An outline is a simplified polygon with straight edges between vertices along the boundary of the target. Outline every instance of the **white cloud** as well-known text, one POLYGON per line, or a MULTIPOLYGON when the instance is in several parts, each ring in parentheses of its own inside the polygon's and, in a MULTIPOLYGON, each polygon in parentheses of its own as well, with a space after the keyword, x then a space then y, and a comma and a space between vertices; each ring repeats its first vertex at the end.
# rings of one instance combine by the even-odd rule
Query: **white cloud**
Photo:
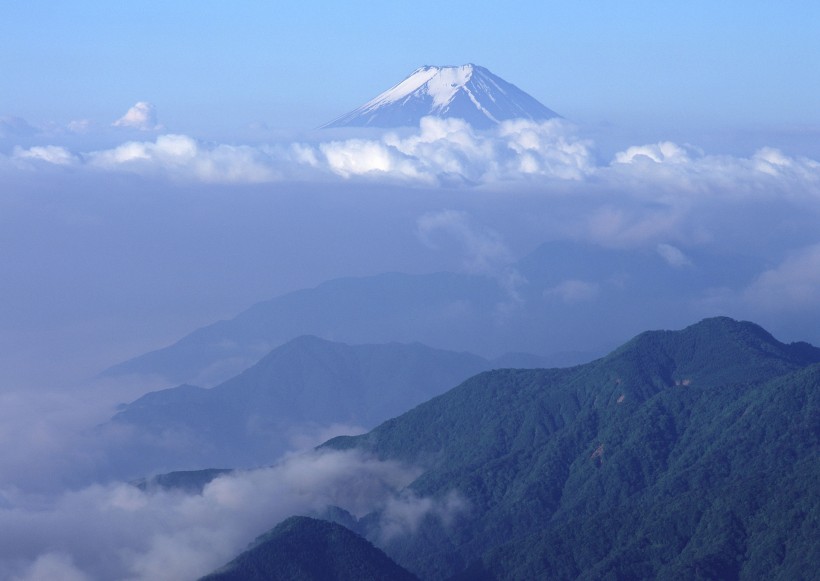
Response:
POLYGON ((610 166, 599 168, 597 175, 611 185, 621 184, 657 196, 662 192, 666 196, 690 196, 694 194, 720 195, 729 198, 778 195, 792 197, 808 194, 813 197, 817 196, 820 183, 820 163, 807 158, 791 157, 776 149, 763 147, 748 158, 725 155, 708 155, 690 146, 683 146, 670 142, 630 147, 624 151, 616 153, 610 166))
POLYGON ((70 121, 67 125, 66 128, 69 132, 79 134, 87 133, 94 126, 94 122, 88 119, 78 119, 70 121))
POLYGON ((690 156, 684 148, 672 142, 667 141, 656 144, 633 146, 622 152, 616 153, 614 163, 624 164, 645 163, 650 161, 656 163, 686 163, 690 161, 690 156))
POLYGON ((72 558, 68 555, 61 553, 47 553, 38 557, 21 576, 15 576, 12 581, 43 581, 47 580, 58 581, 90 581, 91 578, 77 568, 74 564, 72 558))
POLYGON ((48 146, 35 146, 27 149, 17 148, 14 150, 13 157, 19 160, 34 160, 60 166, 67 166, 76 164, 80 160, 67 149, 59 146, 50 145, 48 146))
POLYGON ((496 305, 496 317, 502 320, 523 302, 519 289, 528 282, 512 265, 514 257, 499 232, 475 223, 466 212, 449 210, 425 213, 417 219, 417 233, 422 242, 429 247, 436 248, 440 246, 440 240, 446 243, 455 241, 463 256, 463 267, 466 272, 490 276, 496 281, 505 295, 505 300, 496 305))
MULTIPOLYGON (((367 146, 377 164, 364 164, 355 171, 347 165, 342 173, 334 163, 329 164, 332 170, 347 177, 372 171, 390 171, 402 177, 430 182, 455 179, 473 183, 486 183, 531 177, 578 180, 592 169, 591 156, 587 143, 574 137, 571 126, 561 121, 549 121, 541 124, 522 120, 503 123, 489 134, 475 132, 470 125, 460 119, 442 119, 427 117, 421 120, 418 133, 403 138, 394 133, 388 133, 378 140, 350 140, 333 143, 333 155, 338 156, 343 152, 353 155, 367 146)), ((319 146, 326 152, 328 146, 319 146)))
POLYGON ((588 144, 575 138, 569 125, 552 121, 540 124, 524 121, 504 123, 492 134, 476 133, 463 120, 424 118, 417 133, 402 137, 394 133, 387 133, 378 138, 337 140, 328 142, 259 146, 236 146, 204 144, 184 135, 161 135, 153 142, 128 142, 114 148, 85 154, 89 165, 113 171, 122 170, 145 173, 162 173, 172 178, 216 182, 266 182, 293 179, 326 179, 331 176, 344 179, 386 180, 394 182, 425 185, 457 185, 490 183, 524 179, 579 180, 594 170, 588 144))
POLYGON ((593 300, 599 295, 600 287, 598 283, 572 279, 563 281, 555 286, 545 290, 544 297, 556 297, 568 304, 572 304, 581 302, 585 302, 593 300))
POLYGON ((690 209, 670 205, 666 206, 655 204, 648 206, 635 206, 629 203, 628 198, 610 201, 574 218, 574 224, 568 225, 582 238, 607 246, 634 246, 660 238, 666 238, 680 229, 690 209))
POLYGON ((815 310, 820 308, 820 244, 815 244, 794 252, 775 267, 761 273, 743 293, 743 300, 756 307, 774 311, 786 311, 815 310))
POLYGON ((422 516, 431 515, 447 521, 467 507, 458 495, 452 494, 440 501, 418 497, 403 490, 421 471, 389 461, 379 461, 356 451, 322 451, 295 455, 270 468, 221 476, 206 486, 201 496, 158 490, 145 492, 126 484, 96 485, 63 494, 50 501, 22 496, 17 491, 6 492, 10 505, 0 509, 0 577, 27 580, 63 567, 72 580, 96 579, 163 580, 195 579, 229 561, 255 537, 292 514, 314 514, 329 506, 338 506, 357 516, 383 510, 384 536, 392 538, 399 534, 412 534, 422 516))
POLYGON ((120 118, 113 122, 113 126, 122 128, 135 129, 142 131, 153 131, 162 129, 162 126, 158 123, 155 106, 150 103, 143 101, 139 101, 133 106, 120 118))
POLYGON ((678 248, 672 245, 664 243, 661 243, 656 246, 656 250, 661 257, 671 266, 676 267, 690 266, 692 264, 690 259, 678 248))
POLYGON ((762 148, 756 152, 752 158, 754 169, 759 172, 775 177, 784 177, 807 182, 816 185, 820 185, 820 162, 806 158, 793 158, 774 148, 762 148))
POLYGON ((360 175, 367 175, 380 174, 386 177, 392 177, 428 180, 430 179, 420 172, 411 159, 400 152, 396 147, 379 142, 354 139, 343 142, 333 142, 320 144, 318 148, 329 170, 345 178, 360 175))
POLYGON ((465 258, 464 267, 470 272, 485 274, 495 273, 513 261, 513 256, 501 237, 496 231, 473 223, 469 215, 465 211, 445 210, 427 213, 417 219, 417 232, 423 243, 432 248, 437 248, 437 238, 439 234, 456 241, 463 251, 465 258))
POLYGON ((205 147, 186 135, 161 135, 153 142, 128 142, 113 149, 88 153, 88 163, 91 167, 111 171, 129 171, 137 173, 165 175, 173 179, 184 179, 197 181, 230 183, 234 182, 249 183, 273 181, 277 176, 264 152, 259 149, 247 146, 220 145, 213 147, 205 147))
POLYGON ((438 517, 447 527, 458 515, 468 512, 470 504, 459 494, 452 491, 442 499, 435 499, 427 497, 419 497, 411 491, 404 491, 403 493, 393 496, 387 500, 380 516, 380 532, 379 537, 382 543, 387 543, 398 537, 407 536, 415 534, 424 519, 430 516, 438 517))
MULTIPOLYGON (((595 165, 592 143, 577 137, 573 126, 559 119, 538 123, 522 120, 504 122, 491 131, 477 132, 460 119, 423 118, 417 130, 405 135, 390 131, 375 137, 309 142, 288 142, 265 145, 235 145, 204 143, 186 135, 162 134, 152 141, 131 141, 106 150, 69 153, 80 165, 108 171, 125 171, 192 181, 235 183, 294 181, 360 180, 413 185, 507 188, 515 182, 547 192, 570 192, 581 197, 592 192, 614 192, 632 199, 678 206, 680 210, 697 199, 719 196, 729 200, 781 197, 788 199, 817 198, 820 187, 820 161, 790 156, 776 149, 764 148, 747 158, 727 155, 708 155, 694 147, 666 141, 629 147, 615 154, 611 163, 595 165)), ((120 127, 159 130, 153 107, 141 101, 116 123, 120 127)), ((45 162, 64 163, 69 156, 40 155, 45 162)), ((86 122, 72 123, 69 132, 86 130, 86 122)))
POLYGON ((516 153, 514 169, 525 175, 539 175, 578 180, 591 173, 593 168, 590 151, 591 143, 574 138, 565 125, 557 121, 536 124, 523 120, 514 120, 502 123, 499 128, 499 135, 506 140, 507 147, 516 153))

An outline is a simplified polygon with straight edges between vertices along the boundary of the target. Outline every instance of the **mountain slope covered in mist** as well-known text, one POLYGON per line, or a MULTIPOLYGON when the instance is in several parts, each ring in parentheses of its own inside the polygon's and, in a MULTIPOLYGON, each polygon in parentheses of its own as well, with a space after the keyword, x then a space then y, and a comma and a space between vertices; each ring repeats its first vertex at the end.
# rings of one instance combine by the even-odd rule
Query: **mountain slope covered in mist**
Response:
MULTIPOLYGON (((415 534, 388 542, 382 547, 398 562, 424 579, 590 579, 699 578, 710 579, 803 578, 820 560, 818 544, 820 496, 816 483, 820 477, 820 350, 804 343, 782 344, 757 325, 717 317, 675 332, 645 332, 601 360, 570 369, 489 371, 361 436, 332 439, 326 446, 339 449, 356 448, 386 459, 424 467, 410 489, 421 498, 441 498, 455 492, 463 496, 470 509, 447 523, 428 515, 415 534)), ((362 532, 377 536, 378 514, 359 520, 362 532)))
POLYGON ((270 464, 286 451, 320 442, 326 430, 342 433, 370 428, 441 393, 474 374, 492 367, 492 362, 474 355, 433 349, 420 344, 348 345, 304 335, 277 348, 241 374, 211 389, 185 385, 149 393, 126 406, 99 430, 104 434, 130 434, 119 448, 112 446, 111 453, 131 476, 163 470, 178 470, 223 466, 233 468, 270 464))
POLYGON ((592 359, 589 353, 601 354, 639 331, 653 325, 681 326, 694 318, 698 303, 715 288, 730 288, 745 284, 760 270, 758 263, 745 258, 702 254, 686 256, 671 247, 661 247, 662 252, 625 248, 609 248, 574 242, 547 242, 517 262, 485 274, 441 273, 414 275, 391 273, 367 277, 338 279, 254 305, 231 320, 221 321, 194 331, 172 345, 128 360, 107 370, 107 376, 156 375, 173 382, 210 386, 223 381, 259 360, 267 351, 300 335, 308 334, 349 343, 420 342, 433 347, 496 357, 508 352, 536 353, 543 356, 539 364, 546 367, 571 365, 592 359))

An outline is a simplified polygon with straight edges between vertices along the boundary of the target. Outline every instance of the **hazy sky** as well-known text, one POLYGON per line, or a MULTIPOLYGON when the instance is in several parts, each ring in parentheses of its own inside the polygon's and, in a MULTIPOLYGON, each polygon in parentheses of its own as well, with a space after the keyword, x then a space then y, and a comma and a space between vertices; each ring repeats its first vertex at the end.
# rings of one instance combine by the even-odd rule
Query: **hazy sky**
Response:
MULTIPOLYGON (((816 3, 720 2, 529 2, 295 3, 191 1, 49 2, 35 0, 0 4, 0 207, 4 303, 0 310, 0 340, 6 345, 30 344, 33 359, 51 332, 56 356, 75 361, 71 347, 88 357, 101 352, 62 340, 66 333, 110 337, 96 340, 112 357, 169 341, 190 326, 235 313, 255 301, 334 277, 397 270, 420 272, 459 266, 455 251, 432 251, 420 241, 414 227, 421 214, 445 210, 464 211, 502 238, 518 258, 547 238, 587 237, 599 243, 728 244, 751 244, 775 266, 816 241, 810 227, 796 227, 777 237, 778 228, 742 226, 687 238, 685 232, 642 227, 653 205, 669 203, 657 189, 677 192, 668 215, 704 218, 718 201, 735 204, 740 189, 760 199, 761 191, 788 193, 780 208, 801 199, 795 221, 813 215, 820 151, 820 62, 820 9, 816 3), (364 102, 423 64, 462 64, 482 64, 567 117, 568 123, 511 125, 482 136, 457 123, 430 123, 402 136, 313 131, 315 127, 364 102), (581 201, 559 232, 499 197, 521 189, 540 201, 536 215, 547 221, 556 204, 542 193, 590 191, 619 193, 591 205, 581 201), (594 218, 579 215, 582 207, 601 222, 580 234, 567 224, 594 218)), ((5 355, 19 366, 25 358, 5 355)))
POLYGON ((622 128, 687 132, 692 128, 802 132, 820 126, 816 97, 820 92, 820 5, 809 1, 778 3, 749 1, 662 3, 639 0, 618 3, 589 0, 554 2, 427 1, 379 3, 361 1, 278 3, 258 1, 67 1, 33 0, 29 2, 4 2, 0 8, 0 114, 20 117, 35 125, 86 120, 107 125, 139 100, 154 103, 168 129, 202 137, 240 135, 249 124, 309 130, 353 108, 425 64, 481 64, 574 121, 586 124, 610 123, 622 128))

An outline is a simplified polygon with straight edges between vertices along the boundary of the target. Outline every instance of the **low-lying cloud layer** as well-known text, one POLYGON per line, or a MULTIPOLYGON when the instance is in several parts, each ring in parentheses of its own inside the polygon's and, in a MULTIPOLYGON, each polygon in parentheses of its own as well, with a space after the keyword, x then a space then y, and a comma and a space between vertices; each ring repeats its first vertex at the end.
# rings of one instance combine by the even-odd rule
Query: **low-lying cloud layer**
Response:
MULTIPOLYGON (((166 176, 175 179, 209 182, 249 183, 326 178, 336 176, 344 179, 357 177, 423 184, 476 184, 538 176, 567 180, 579 180, 592 169, 591 154, 587 143, 575 137, 569 125, 557 120, 539 124, 525 121, 506 122, 490 134, 476 132, 464 121, 424 118, 417 133, 402 137, 392 132, 373 139, 356 138, 309 143, 299 142, 257 146, 244 146, 202 143, 188 136, 175 134, 160 135, 154 141, 131 141, 110 149, 87 152, 72 152, 66 147, 54 145, 15 149, 10 161, 22 162, 37 160, 58 165, 166 176)), ((146 103, 139 103, 114 125, 143 130, 158 130, 152 108, 146 103)))
POLYGON ((165 490, 143 491, 129 484, 97 485, 66 493, 52 499, 33 498, 14 492, 5 492, 0 505, 0 576, 5 579, 43 579, 179 581, 198 578, 230 560, 254 538, 290 515, 319 513, 328 506, 338 506, 359 517, 374 511, 382 511, 382 536, 387 539, 414 533, 425 514, 442 519, 445 523, 468 508, 456 493, 440 500, 420 498, 403 489, 419 474, 418 470, 387 461, 379 461, 355 451, 316 451, 291 457, 270 468, 221 476, 207 485, 200 496, 165 490))
MULTIPOLYGON (((611 162, 596 165, 592 143, 578 137, 574 126, 558 119, 540 123, 521 120, 505 122, 489 132, 477 132, 462 120, 423 118, 418 130, 406 136, 392 131, 377 137, 252 145, 232 145, 201 142, 187 135, 165 134, 146 141, 129 141, 109 149, 79 152, 60 146, 47 144, 15 149, 5 160, 7 166, 27 167, 37 162, 89 170, 123 172, 210 183, 260 183, 282 181, 328 180, 333 178, 374 180, 419 185, 473 186, 522 181, 582 182, 622 187, 655 185, 660 195, 672 193, 707 194, 716 188, 729 189, 741 194, 760 193, 785 184, 799 190, 820 186, 820 162, 807 158, 791 157, 774 148, 762 148, 749 157, 707 154, 694 147, 670 142, 631 146, 615 154, 611 162)), ((114 125, 143 130, 159 130, 153 107, 141 101, 114 125)))

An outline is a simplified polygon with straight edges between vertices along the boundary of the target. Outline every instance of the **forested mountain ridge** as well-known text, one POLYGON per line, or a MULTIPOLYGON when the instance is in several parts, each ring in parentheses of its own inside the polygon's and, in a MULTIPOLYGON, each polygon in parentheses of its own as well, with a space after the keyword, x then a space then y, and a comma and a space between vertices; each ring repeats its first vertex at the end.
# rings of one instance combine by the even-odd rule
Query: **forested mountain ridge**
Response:
MULTIPOLYGON (((379 457, 421 466, 426 470, 410 487, 419 495, 438 497, 457 491, 470 504, 470 510, 448 526, 429 517, 415 536, 384 546, 388 554, 422 578, 505 579, 783 578, 809 578, 820 559, 818 514, 820 499, 816 484, 820 476, 820 350, 804 343, 782 344, 755 324, 716 317, 676 332, 645 332, 604 358, 588 364, 561 370, 497 370, 479 374, 458 387, 361 436, 333 439, 327 447, 364 449, 379 457)), ((364 519, 359 524, 365 531, 376 518, 364 519)))
POLYGON ((257 539, 250 548, 220 570, 205 577, 201 581, 413 581, 417 578, 393 562, 383 552, 355 533, 337 524, 306 517, 291 517, 257 539))

